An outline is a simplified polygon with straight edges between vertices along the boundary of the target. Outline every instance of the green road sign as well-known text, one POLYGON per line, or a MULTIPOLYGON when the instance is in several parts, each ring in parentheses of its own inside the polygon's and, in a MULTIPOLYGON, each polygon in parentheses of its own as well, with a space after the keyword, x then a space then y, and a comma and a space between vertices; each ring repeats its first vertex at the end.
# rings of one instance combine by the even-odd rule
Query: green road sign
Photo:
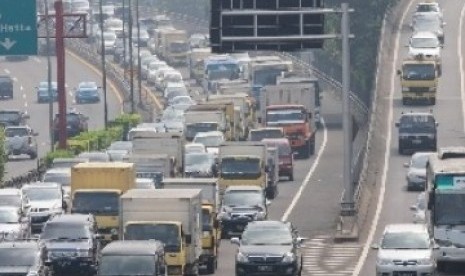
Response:
POLYGON ((36 0, 0 0, 0 56, 11 55, 37 55, 37 23, 36 0))

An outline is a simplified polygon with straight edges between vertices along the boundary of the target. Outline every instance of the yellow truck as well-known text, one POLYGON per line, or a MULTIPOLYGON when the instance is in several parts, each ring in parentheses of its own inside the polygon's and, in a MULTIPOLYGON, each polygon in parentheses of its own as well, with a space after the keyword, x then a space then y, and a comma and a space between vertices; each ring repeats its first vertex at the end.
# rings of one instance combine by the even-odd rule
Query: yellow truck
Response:
POLYGON ((94 214, 96 218, 99 232, 104 235, 104 240, 108 242, 118 237, 118 231, 119 197, 126 191, 135 187, 135 181, 136 175, 133 163, 124 163, 116 162, 108 163, 91 162, 87 163, 80 163, 72 167, 71 174, 71 190, 72 204, 71 213, 94 214))
POLYGON ((187 34, 185 30, 171 29, 162 29, 160 33, 160 45, 161 57, 164 58, 167 63, 171 65, 185 65, 188 61, 189 47, 187 34))
POLYGON ((397 71, 398 76, 399 74, 402 90, 402 103, 405 105, 416 102, 426 102, 432 105, 435 105, 437 92, 438 80, 440 76, 440 65, 437 60, 419 55, 412 58, 407 58, 402 63, 402 68, 397 71))
POLYGON ((217 266, 218 250, 221 238, 221 230, 219 226, 217 218, 219 206, 219 202, 218 179, 214 178, 164 178, 162 185, 164 189, 201 189, 202 207, 202 252, 199 262, 200 266, 205 266, 207 274, 213 274, 217 266))
POLYGON ((229 141, 235 140, 236 136, 235 130, 237 122, 235 120, 235 115, 234 104, 233 102, 223 103, 208 103, 208 100, 199 104, 190 106, 185 112, 202 111, 220 111, 225 114, 226 122, 226 126, 224 131, 225 135, 225 139, 229 141))
POLYGON ((267 148, 264 143, 260 142, 242 141, 244 142, 227 142, 220 145, 219 152, 219 180, 218 178, 219 189, 222 194, 229 186, 258 186, 264 189, 266 189, 268 181, 267 170, 267 148))

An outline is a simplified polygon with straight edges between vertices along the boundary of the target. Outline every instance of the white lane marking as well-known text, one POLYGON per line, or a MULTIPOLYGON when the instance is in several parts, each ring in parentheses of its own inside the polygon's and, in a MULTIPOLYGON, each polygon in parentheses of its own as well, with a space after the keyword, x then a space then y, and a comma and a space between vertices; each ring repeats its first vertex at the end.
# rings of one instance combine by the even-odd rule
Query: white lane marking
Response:
POLYGON ((320 159, 326 147, 327 141, 327 129, 323 118, 321 121, 323 128, 323 138, 322 143, 319 149, 315 159, 311 167, 299 189, 295 195, 294 196, 291 203, 284 213, 281 219, 281 221, 286 221, 293 210, 295 206, 299 200, 302 194, 302 193, 308 184, 310 180, 311 177, 319 164, 320 159))
POLYGON ((6 74, 10 74, 10 71, 8 69, 4 69, 4 71, 6 74))
MULTIPOLYGON (((21 84, 20 89, 21 92, 22 90, 23 92, 24 88, 21 84)), ((24 93, 24 95, 25 95, 25 94, 24 93)))
POLYGON ((27 100, 24 104, 24 107, 27 108, 28 107, 28 103, 27 100))
POLYGON ((465 5, 463 5, 461 10, 459 24, 459 35, 457 41, 457 52, 459 58, 460 84, 461 89, 462 107, 462 113, 463 119, 464 129, 465 131, 465 78, 465 74, 463 66, 463 61, 464 63, 462 52, 462 35, 464 22, 465 12, 465 5))
POLYGON ((414 1, 410 0, 410 1, 406 9, 404 9, 399 25, 395 28, 396 35, 395 39, 394 54, 392 61, 392 66, 390 80, 389 103, 387 123, 386 143, 384 153, 384 163, 379 194, 374 217, 369 232, 368 237, 364 245, 361 253, 352 275, 353 276, 358 276, 363 267, 369 252, 370 246, 373 241, 377 228, 384 202, 387 176, 389 167, 390 151, 392 140, 393 110, 393 98, 395 90, 396 71, 397 61, 398 60, 401 29, 404 24, 406 16, 414 1))
POLYGON ((26 94, 23 94, 22 97, 24 99, 26 99, 26 94))

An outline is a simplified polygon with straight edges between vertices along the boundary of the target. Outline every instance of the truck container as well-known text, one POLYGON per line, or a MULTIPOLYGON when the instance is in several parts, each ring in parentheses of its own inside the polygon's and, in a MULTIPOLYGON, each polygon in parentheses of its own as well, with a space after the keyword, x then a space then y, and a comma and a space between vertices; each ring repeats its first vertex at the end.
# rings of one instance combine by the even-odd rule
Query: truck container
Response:
POLYGON ((226 140, 230 141, 234 139, 235 135, 234 131, 236 127, 235 114, 234 103, 230 102, 226 103, 208 103, 208 101, 207 101, 191 106, 187 109, 188 113, 190 111, 219 111, 225 114, 226 122, 226 126, 224 131, 226 140))
POLYGON ((201 189, 164 189, 150 190, 132 189, 121 196, 120 201, 121 206, 120 213, 120 227, 122 230, 120 238, 124 240, 159 240, 165 244, 165 259, 168 266, 168 275, 198 275, 199 263, 199 259, 202 252, 201 205, 201 189))
POLYGON ((224 191, 228 186, 250 185, 255 186, 259 186, 265 190, 267 186, 267 165, 267 149, 265 143, 257 142, 243 141, 245 142, 227 142, 220 145, 219 152, 219 186, 220 192, 224 191))
POLYGON ((218 180, 215 178, 165 178, 163 181, 163 188, 168 189, 201 189, 202 205, 202 233, 203 231, 202 240, 202 253, 200 256, 200 265, 205 267, 208 274, 213 274, 217 266, 218 250, 221 237, 220 229, 218 223, 217 218, 219 206, 219 201, 218 180))
POLYGON ((118 162, 106 163, 87 162, 89 163, 79 163, 72 167, 71 172, 71 189, 72 205, 71 212, 86 214, 91 213, 95 215, 98 227, 99 233, 103 234, 105 241, 109 241, 118 237, 118 225, 119 197, 126 191, 135 187, 135 169, 133 163, 122 163, 118 162))

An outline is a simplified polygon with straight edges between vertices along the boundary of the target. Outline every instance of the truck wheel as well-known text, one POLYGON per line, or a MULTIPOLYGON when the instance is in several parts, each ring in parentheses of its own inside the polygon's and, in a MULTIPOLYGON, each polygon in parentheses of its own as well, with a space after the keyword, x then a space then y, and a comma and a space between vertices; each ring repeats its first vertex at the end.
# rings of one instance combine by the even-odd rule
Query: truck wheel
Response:
POLYGON ((294 176, 293 171, 290 175, 289 173, 288 179, 289 177, 289 181, 294 181, 294 176))
POLYGON ((315 137, 314 137, 308 142, 310 143, 309 148, 309 156, 314 154, 315 152, 315 137))
POLYGON ((209 274, 213 274, 215 271, 216 266, 216 262, 215 258, 211 258, 207 263, 206 268, 206 273, 209 274))

